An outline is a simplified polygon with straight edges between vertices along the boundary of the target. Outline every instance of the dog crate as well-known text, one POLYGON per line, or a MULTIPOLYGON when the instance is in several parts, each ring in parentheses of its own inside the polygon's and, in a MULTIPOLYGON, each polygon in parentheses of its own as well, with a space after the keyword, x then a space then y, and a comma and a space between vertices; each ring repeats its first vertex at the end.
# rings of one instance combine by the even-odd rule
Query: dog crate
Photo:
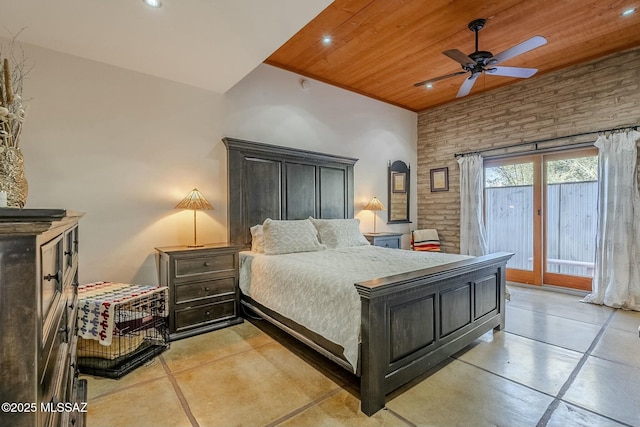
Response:
POLYGON ((97 282, 78 286, 79 305, 78 310, 78 336, 77 359, 80 372, 87 374, 111 378, 120 378, 169 348, 167 315, 168 288, 107 282, 97 282))

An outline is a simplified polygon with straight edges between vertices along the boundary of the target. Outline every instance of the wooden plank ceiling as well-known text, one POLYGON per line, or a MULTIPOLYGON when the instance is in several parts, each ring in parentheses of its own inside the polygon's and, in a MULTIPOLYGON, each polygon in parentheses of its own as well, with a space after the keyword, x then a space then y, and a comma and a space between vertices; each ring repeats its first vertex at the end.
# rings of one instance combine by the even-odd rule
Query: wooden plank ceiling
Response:
MULTIPOLYGON (((538 68, 538 72, 533 79, 542 74, 624 50, 640 46, 640 10, 629 16, 620 16, 625 9, 640 5, 638 0, 336 0, 267 59, 266 63, 414 111, 420 111, 456 100, 458 90, 468 74, 449 78, 436 83, 432 89, 413 87, 414 83, 461 71, 461 65, 441 53, 447 49, 458 49, 468 55, 475 50, 475 34, 466 26, 478 17, 487 19, 486 25, 479 33, 479 50, 490 51, 495 55, 536 35, 546 37, 548 44, 503 62, 502 66, 538 68), (322 40, 326 35, 332 38, 331 44, 324 44, 322 40)), ((520 81, 520 79, 483 74, 476 81, 470 96, 520 81)))

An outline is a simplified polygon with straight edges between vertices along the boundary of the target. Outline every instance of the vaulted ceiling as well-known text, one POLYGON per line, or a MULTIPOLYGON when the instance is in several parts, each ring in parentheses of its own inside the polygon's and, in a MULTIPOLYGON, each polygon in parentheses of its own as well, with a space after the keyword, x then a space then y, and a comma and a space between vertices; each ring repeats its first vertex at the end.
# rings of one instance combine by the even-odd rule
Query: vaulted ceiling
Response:
MULTIPOLYGON (((623 10, 640 6, 640 0, 334 0, 205 0, 164 0, 162 9, 149 9, 139 0, 110 0, 101 2, 81 0, 0 0, 0 36, 20 34, 17 40, 222 93, 227 91, 263 61, 276 66, 414 111, 420 111, 453 101, 467 75, 460 75, 435 82, 432 89, 414 87, 414 83, 461 71, 460 63, 444 55, 443 51, 457 49, 469 56, 475 49, 474 33, 466 26, 477 18, 486 18, 486 24, 479 34, 479 50, 489 51, 496 55, 536 35, 546 37, 547 44, 505 61, 500 66, 538 68, 538 73, 532 77, 619 51, 640 46, 640 10, 631 16, 621 17, 623 10), (329 45, 321 41, 326 35, 333 39, 329 45)), ((482 74, 477 79, 468 97, 521 80, 513 78, 482 74)))
MULTIPOLYGON (((486 25, 479 32, 479 50, 491 52, 495 55, 537 35, 547 38, 546 44, 505 61, 500 66, 537 68, 538 72, 533 77, 620 51, 640 46, 640 10, 628 16, 621 15, 624 10, 640 6, 640 0, 336 0, 269 57, 266 63, 414 111, 420 111, 456 100, 457 92, 469 74, 459 75, 435 82, 432 88, 415 87, 414 83, 462 71, 460 64, 441 52, 456 48, 468 55, 475 51, 475 34, 467 27, 470 22, 479 18, 486 18, 486 25), (323 43, 323 37, 331 37, 331 43, 323 43)), ((477 79, 468 97, 516 82, 522 79, 482 74, 477 79)))
MULTIPOLYGON (((0 0, 0 37, 15 37, 18 42, 31 44, 220 93, 224 93, 259 65, 273 52, 321 11, 330 4, 331 0, 164 0, 161 8, 149 8, 140 0, 0 0)), ((6 45, 0 41, 0 50, 6 45)))

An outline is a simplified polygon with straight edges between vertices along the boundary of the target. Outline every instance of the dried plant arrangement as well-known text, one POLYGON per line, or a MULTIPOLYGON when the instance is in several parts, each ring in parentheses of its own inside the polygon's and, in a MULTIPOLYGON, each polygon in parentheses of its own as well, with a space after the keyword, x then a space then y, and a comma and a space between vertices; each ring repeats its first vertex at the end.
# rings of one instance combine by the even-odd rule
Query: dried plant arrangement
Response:
POLYGON ((23 83, 32 66, 27 63, 24 52, 16 40, 18 35, 12 37, 7 46, 0 46, 0 151, 10 147, 19 148, 20 136, 26 115, 26 107, 23 103, 22 93, 23 83))
POLYGON ((32 67, 26 61, 24 52, 16 41, 17 35, 11 38, 8 46, 0 46, 0 191, 2 196, 6 196, 6 206, 12 208, 23 208, 26 202, 28 191, 28 183, 25 176, 23 155, 20 146, 20 137, 25 120, 26 110, 22 96, 23 81, 32 67))

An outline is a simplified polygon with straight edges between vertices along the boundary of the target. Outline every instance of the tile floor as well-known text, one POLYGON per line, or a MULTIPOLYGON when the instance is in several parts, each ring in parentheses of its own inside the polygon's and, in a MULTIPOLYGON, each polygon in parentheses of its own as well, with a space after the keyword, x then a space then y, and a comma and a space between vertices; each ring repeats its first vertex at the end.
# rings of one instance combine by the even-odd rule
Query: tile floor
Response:
POLYGON ((171 343, 171 347, 152 362, 117 380, 87 376, 89 390, 87 423, 91 427, 159 426, 555 426, 640 426, 640 312, 628 312, 582 303, 578 296, 522 287, 512 287, 511 301, 507 303, 507 325, 504 331, 485 334, 468 348, 450 358, 439 370, 387 397, 387 408, 369 418, 359 411, 357 379, 261 321, 250 321, 228 328, 171 343))

